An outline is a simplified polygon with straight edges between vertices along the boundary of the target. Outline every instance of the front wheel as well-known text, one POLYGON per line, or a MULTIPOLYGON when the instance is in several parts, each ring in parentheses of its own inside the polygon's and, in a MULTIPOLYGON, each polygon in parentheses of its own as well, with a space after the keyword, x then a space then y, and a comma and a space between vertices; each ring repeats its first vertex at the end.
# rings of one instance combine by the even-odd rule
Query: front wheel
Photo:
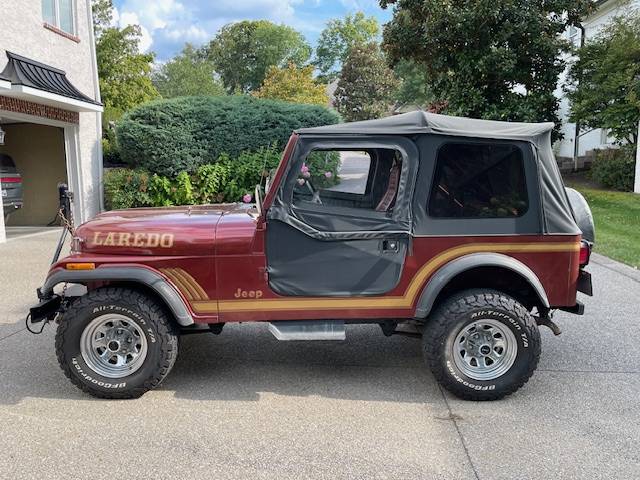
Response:
POLYGON ((178 341, 176 330, 164 309, 153 299, 137 291, 121 288, 101 288, 90 292, 73 303, 62 317, 56 333, 56 354, 61 367, 69 379, 82 390, 96 397, 115 399, 136 398, 160 384, 172 368, 177 355, 178 341))
POLYGON ((518 302, 508 295, 495 291, 468 290, 453 296, 445 301, 432 316, 426 326, 423 337, 423 351, 426 362, 441 385, 460 398, 470 400, 496 400, 514 392, 524 385, 536 369, 540 354, 541 344, 538 327, 528 311, 518 302))

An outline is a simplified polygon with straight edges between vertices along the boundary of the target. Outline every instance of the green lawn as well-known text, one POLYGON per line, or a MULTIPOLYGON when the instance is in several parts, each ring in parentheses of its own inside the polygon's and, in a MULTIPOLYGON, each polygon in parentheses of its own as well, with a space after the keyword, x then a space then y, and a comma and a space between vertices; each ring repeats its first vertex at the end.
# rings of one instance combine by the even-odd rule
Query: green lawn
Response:
POLYGON ((595 220, 596 234, 595 251, 602 254, 635 267, 640 267, 640 194, 619 192, 596 189, 579 184, 568 185, 582 193, 589 204, 595 220))

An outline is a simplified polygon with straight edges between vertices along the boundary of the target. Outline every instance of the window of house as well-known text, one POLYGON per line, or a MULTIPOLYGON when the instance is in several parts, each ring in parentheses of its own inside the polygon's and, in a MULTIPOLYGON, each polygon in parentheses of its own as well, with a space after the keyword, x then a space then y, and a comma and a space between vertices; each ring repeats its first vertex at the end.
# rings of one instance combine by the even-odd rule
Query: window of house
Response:
POLYGON ((76 35, 75 14, 75 0, 42 0, 42 9, 44 22, 72 35, 76 35))
POLYGON ((440 148, 437 154, 435 173, 429 200, 428 211, 430 216, 440 218, 499 218, 520 217, 528 210, 528 201, 522 151, 514 145, 506 144, 487 144, 447 143, 440 148))
POLYGON ((399 182, 402 155, 394 149, 383 149, 361 150, 316 150, 311 152, 299 167, 293 193, 293 205, 303 207, 310 204, 322 205, 332 207, 343 207, 367 209, 382 212, 391 212, 394 206, 399 182))

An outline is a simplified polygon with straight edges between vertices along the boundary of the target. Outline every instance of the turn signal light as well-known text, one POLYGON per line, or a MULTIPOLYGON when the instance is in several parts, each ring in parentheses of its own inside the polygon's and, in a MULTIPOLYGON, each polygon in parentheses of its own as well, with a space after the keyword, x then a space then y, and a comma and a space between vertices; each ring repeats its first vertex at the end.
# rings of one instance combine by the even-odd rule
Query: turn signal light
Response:
POLYGON ((581 243, 579 255, 579 262, 580 266, 586 266, 589 262, 591 250, 591 247, 588 242, 584 241, 581 242, 581 243))
POLYGON ((93 263, 67 263, 64 267, 68 270, 91 270, 95 269, 95 264, 93 263))

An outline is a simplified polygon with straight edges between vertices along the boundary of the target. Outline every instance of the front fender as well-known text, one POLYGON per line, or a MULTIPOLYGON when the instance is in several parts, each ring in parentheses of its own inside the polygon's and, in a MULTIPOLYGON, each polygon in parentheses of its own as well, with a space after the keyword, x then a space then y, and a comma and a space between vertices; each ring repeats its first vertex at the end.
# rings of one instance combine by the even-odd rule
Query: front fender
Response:
POLYGON ((524 264, 513 257, 496 253, 476 253, 463 256, 448 263, 439 269, 426 284, 421 295, 416 308, 416 317, 425 318, 431 311, 438 296, 450 281, 463 272, 479 267, 501 267, 515 272, 528 282, 537 295, 542 305, 548 309, 550 305, 544 287, 534 272, 524 264))
POLYGON ((39 290, 41 298, 49 298, 53 293, 54 287, 61 283, 67 283, 86 284, 91 282, 110 281, 124 281, 138 283, 150 288, 159 295, 169 308, 180 326, 188 326, 195 323, 183 299, 174 287, 158 273, 150 269, 131 266, 129 267, 102 267, 91 270, 55 270, 49 275, 44 284, 39 290))

